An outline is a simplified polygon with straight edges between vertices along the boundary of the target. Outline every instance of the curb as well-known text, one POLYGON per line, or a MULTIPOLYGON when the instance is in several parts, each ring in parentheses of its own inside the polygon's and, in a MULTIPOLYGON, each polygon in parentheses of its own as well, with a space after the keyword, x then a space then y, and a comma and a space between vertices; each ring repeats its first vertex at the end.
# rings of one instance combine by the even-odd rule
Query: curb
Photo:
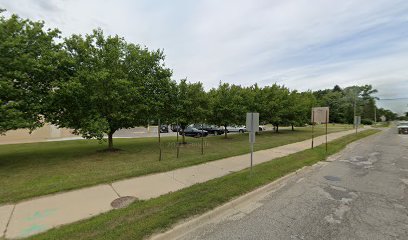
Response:
POLYGON ((171 227, 171 229, 165 232, 157 233, 148 238, 150 240, 159 240, 176 239, 196 229, 209 220, 213 219, 220 216, 224 213, 231 209, 233 209, 237 206, 249 202, 253 202, 253 198, 261 198, 265 195, 278 190, 282 187, 286 185, 286 182, 297 176, 300 173, 306 173, 306 171, 311 170, 317 166, 326 165, 322 162, 318 162, 310 166, 305 166, 274 181, 268 184, 258 188, 252 191, 230 201, 212 210, 197 217, 197 216, 187 219, 182 222, 175 225, 171 227))
POLYGON ((272 192, 274 192, 285 186, 287 182, 294 179, 299 174, 305 174, 319 166, 324 166, 330 162, 332 162, 339 158, 344 151, 348 149, 350 144, 356 144, 365 137, 349 144, 342 150, 330 156, 324 161, 320 161, 310 166, 305 166, 297 170, 279 178, 274 181, 236 198, 201 215, 191 217, 181 221, 172 226, 165 232, 159 232, 154 234, 147 238, 150 240, 160 240, 177 239, 195 230, 208 221, 219 217, 223 214, 241 204, 253 202, 272 192))

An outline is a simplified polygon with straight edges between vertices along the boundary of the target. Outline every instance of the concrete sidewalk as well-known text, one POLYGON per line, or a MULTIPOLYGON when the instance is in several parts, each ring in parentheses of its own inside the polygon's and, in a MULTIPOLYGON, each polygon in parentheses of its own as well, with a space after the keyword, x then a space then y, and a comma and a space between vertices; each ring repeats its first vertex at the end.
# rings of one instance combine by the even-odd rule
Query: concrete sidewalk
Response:
MULTIPOLYGON (((129 196, 133 196, 143 200, 153 198, 167 193, 176 191, 194 184, 203 182, 229 174, 249 167, 250 154, 246 154, 238 156, 231 157, 202 164, 174 170, 167 172, 138 177, 82 189, 51 195, 44 196, 11 205, 6 205, 0 206, 0 239, 4 233, 5 238, 22 238, 42 232, 57 226, 70 223, 84 219, 112 210, 111 202, 120 197, 129 196)), ((254 165, 255 165, 311 148, 311 139, 278 147, 265 150, 258 151, 254 153, 254 165)), ((332 133, 327 136, 329 141, 354 133, 354 130, 332 133)), ((320 136, 315 138, 314 145, 317 146, 325 143, 325 136, 320 136)))

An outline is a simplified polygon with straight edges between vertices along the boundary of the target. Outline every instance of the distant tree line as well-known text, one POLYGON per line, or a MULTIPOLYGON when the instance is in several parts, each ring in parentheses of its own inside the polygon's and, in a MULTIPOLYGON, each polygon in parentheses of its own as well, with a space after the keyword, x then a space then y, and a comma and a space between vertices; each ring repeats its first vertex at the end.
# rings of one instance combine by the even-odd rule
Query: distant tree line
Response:
POLYGON ((377 98, 372 95, 378 92, 375 88, 374 90, 371 85, 357 86, 351 86, 343 89, 337 85, 332 89, 328 89, 315 91, 314 93, 319 105, 330 107, 330 122, 353 124, 353 115, 361 116, 362 124, 371 124, 376 121, 381 121, 380 117, 385 116, 387 120, 395 120, 398 116, 397 114, 389 110, 377 107, 376 102, 377 98))
MULTIPOLYGON (((206 92, 201 82, 192 83, 184 79, 177 82, 171 79, 172 71, 164 65, 164 54, 162 50, 151 51, 145 47, 127 42, 119 36, 105 36, 100 28, 87 35, 75 35, 62 39, 59 29, 44 29, 44 22, 36 22, 13 15, 8 18, 0 15, 0 134, 10 130, 22 128, 34 129, 48 122, 57 126, 69 128, 84 137, 101 139, 108 136, 109 149, 113 149, 113 134, 120 129, 144 125, 160 119, 162 123, 178 123, 182 129, 193 123, 210 123, 225 127, 230 125, 245 124, 245 112, 259 112, 261 124, 274 124, 276 131, 282 126, 301 126, 310 122, 310 109, 315 106, 330 106, 330 122, 352 123, 355 103, 357 115, 361 115, 363 119, 374 120, 375 98, 371 95, 376 92, 370 85, 349 87, 342 89, 338 86, 325 90, 300 92, 275 84, 263 87, 256 85, 246 87, 220 82, 219 86, 206 92)), ((395 119, 395 114, 388 110, 377 109, 377 118, 383 114, 389 119, 395 119)))

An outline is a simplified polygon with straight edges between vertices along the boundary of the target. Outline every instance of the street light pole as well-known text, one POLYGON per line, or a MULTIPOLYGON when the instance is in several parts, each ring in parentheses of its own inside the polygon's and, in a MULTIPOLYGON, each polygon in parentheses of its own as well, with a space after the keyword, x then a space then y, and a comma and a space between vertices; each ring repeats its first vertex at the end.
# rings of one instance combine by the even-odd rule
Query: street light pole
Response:
POLYGON ((356 124, 355 120, 356 116, 356 93, 354 96, 354 118, 353 116, 354 120, 354 128, 356 128, 356 124))
POLYGON ((374 123, 376 124, 377 123, 376 110, 376 105, 374 105, 374 123))

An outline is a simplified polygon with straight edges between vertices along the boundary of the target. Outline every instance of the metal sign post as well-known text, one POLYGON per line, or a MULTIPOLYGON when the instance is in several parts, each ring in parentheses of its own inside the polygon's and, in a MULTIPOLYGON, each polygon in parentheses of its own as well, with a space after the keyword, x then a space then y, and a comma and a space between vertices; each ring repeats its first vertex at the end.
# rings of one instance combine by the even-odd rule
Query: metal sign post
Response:
POLYGON ((177 153, 177 159, 179 156, 179 125, 178 120, 177 118, 176 125, 177 139, 176 147, 177 153))
POLYGON ((355 131, 356 135, 358 132, 358 128, 361 123, 361 116, 354 116, 354 125, 356 132, 355 131))
POLYGON ((203 130, 203 122, 201 125, 201 141, 202 139, 201 144, 201 153, 203 156, 204 152, 204 137, 203 133, 204 135, 203 130))
POLYGON ((311 147, 313 150, 314 144, 314 122, 315 124, 314 119, 314 112, 312 108, 312 138, 311 147))
POLYGON ((312 126, 312 150, 314 147, 314 126, 316 123, 321 124, 325 123, 326 124, 325 129, 326 127, 326 153, 327 151, 327 138, 328 130, 329 112, 329 107, 313 107, 312 110, 311 118, 312 126))
POLYGON ((159 149, 159 161, 163 160, 162 159, 162 155, 161 142, 160 130, 161 128, 160 119, 158 119, 158 129, 157 127, 158 131, 158 135, 159 149))
POLYGON ((327 108, 326 113, 326 138, 325 136, 326 140, 326 145, 325 143, 326 147, 325 145, 326 149, 326 154, 328 150, 328 136, 327 138, 328 132, 328 111, 329 111, 327 108))
POLYGON ((250 158, 250 167, 251 173, 252 175, 253 161, 253 146, 255 142, 255 132, 258 132, 259 130, 259 113, 247 113, 246 118, 246 127, 248 132, 249 130, 249 139, 251 151, 250 158))

